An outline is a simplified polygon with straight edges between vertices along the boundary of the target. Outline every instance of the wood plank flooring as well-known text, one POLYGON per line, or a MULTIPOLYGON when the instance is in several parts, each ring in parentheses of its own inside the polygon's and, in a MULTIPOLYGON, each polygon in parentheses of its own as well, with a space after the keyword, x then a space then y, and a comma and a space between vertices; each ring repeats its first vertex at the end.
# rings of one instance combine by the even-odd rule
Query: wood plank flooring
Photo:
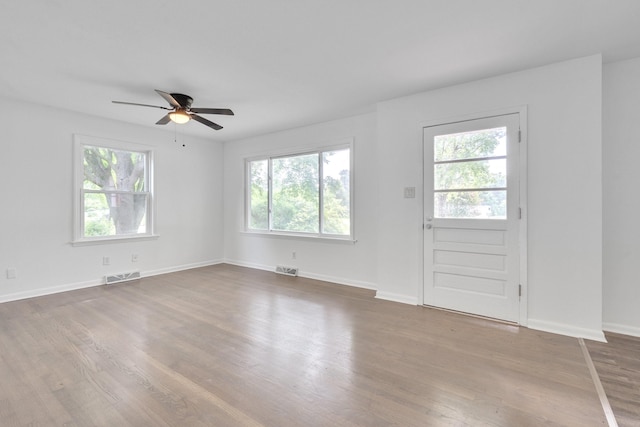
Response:
POLYGON ((371 291, 227 265, 217 265, 119 284, 0 304, 0 426, 493 426, 601 426, 607 423, 577 340, 442 311, 377 300, 371 291))
POLYGON ((586 344, 601 382, 620 427, 634 427, 640 426, 640 338, 606 332, 607 343, 587 341, 586 344))

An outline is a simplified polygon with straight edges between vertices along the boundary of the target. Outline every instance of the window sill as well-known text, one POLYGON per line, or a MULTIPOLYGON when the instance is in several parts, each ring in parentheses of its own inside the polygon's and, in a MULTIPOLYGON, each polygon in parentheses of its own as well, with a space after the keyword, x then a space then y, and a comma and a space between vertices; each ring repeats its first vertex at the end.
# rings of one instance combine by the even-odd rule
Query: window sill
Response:
POLYGON ((246 235, 264 238, 292 239, 312 241, 318 241, 334 243, 353 244, 358 240, 350 237, 335 237, 312 234, 307 235, 303 234, 280 232, 269 232, 251 231, 243 230, 239 233, 246 235))
POLYGON ((70 242, 71 246, 82 246, 97 245, 128 242, 139 241, 157 240, 161 236, 157 235, 144 235, 140 236, 118 236, 102 238, 90 239, 81 239, 70 242))

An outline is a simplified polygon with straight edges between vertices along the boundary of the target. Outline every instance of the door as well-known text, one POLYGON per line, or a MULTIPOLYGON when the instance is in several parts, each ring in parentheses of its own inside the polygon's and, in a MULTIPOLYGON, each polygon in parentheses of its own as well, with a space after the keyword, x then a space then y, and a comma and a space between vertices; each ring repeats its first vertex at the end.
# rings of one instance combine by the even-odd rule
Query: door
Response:
POLYGON ((519 114, 515 113, 424 128, 424 304, 515 322, 519 320, 519 227, 521 212, 519 206, 519 114))

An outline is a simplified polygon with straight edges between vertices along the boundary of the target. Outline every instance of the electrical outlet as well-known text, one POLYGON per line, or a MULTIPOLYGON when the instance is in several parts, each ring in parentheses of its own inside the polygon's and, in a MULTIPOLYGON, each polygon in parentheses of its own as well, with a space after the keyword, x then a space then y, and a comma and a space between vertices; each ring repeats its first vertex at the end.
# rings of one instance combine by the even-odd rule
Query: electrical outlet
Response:
POLYGON ((139 258, 139 255, 137 254, 132 254, 131 259, 132 262, 138 262, 139 258))
POLYGON ((103 258, 103 265, 110 265, 110 258, 106 256, 104 257, 103 258))

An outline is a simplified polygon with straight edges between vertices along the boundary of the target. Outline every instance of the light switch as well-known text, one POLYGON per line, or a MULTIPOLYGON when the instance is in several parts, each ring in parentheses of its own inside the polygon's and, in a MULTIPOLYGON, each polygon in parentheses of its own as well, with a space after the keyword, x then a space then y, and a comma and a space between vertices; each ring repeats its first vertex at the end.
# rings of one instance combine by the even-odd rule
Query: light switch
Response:
POLYGON ((415 187, 405 187, 404 190, 404 198, 415 198, 415 187))

